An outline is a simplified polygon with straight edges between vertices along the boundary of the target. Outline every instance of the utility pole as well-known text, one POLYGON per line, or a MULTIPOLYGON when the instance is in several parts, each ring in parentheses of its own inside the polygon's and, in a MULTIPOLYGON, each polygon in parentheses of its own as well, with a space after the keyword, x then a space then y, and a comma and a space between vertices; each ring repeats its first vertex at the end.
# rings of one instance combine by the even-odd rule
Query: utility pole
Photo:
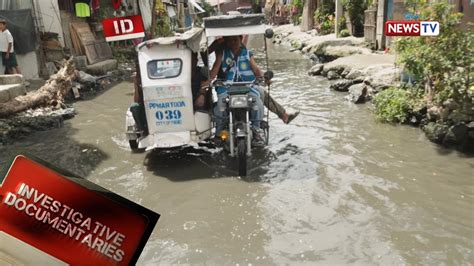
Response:
POLYGON ((340 22, 342 15, 343 17, 343 11, 342 0, 336 0, 335 3, 335 31, 336 37, 339 36, 339 30, 340 32, 339 25, 339 20, 340 22))

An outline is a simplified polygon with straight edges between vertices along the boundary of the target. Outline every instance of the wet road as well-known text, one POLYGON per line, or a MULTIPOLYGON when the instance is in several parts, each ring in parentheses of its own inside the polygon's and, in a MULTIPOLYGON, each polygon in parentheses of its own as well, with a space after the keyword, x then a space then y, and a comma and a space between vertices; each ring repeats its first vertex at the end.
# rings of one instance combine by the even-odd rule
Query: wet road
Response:
POLYGON ((0 147, 0 159, 3 166, 6 152, 26 151, 87 178, 100 185, 160 213, 161 218, 139 261, 142 265, 154 265, 159 263, 266 264, 299 263, 344 264, 354 263, 361 264, 471 264, 474 260, 474 198, 473 160, 455 152, 444 150, 426 140, 421 131, 414 128, 381 124, 375 122, 368 105, 354 105, 343 100, 345 95, 329 90, 327 81, 319 77, 309 77, 305 74, 311 63, 281 47, 273 47, 270 55, 271 67, 276 73, 271 94, 286 106, 300 109, 302 113, 291 125, 285 125, 272 115, 270 147, 252 156, 251 175, 244 180, 238 179, 230 164, 220 154, 168 155, 154 153, 132 154, 124 137, 124 113, 132 99, 132 85, 128 83, 119 84, 93 99, 75 104, 79 115, 65 123, 63 128, 35 134, 13 145, 0 147))

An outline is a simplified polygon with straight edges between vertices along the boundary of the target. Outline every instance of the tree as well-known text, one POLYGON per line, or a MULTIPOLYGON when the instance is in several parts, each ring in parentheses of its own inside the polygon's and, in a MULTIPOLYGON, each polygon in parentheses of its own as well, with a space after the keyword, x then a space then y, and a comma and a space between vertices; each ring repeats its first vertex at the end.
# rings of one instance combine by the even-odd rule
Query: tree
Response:
POLYGON ((314 12, 316 8, 316 0, 305 0, 304 3, 302 18, 301 30, 304 31, 309 31, 313 29, 314 21, 314 12))

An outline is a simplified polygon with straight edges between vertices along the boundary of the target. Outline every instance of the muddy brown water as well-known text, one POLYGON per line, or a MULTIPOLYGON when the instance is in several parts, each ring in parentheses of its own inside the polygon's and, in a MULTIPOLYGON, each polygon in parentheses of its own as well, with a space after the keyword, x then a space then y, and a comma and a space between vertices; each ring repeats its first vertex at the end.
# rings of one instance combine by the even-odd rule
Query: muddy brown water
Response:
POLYGON ((124 114, 132 99, 132 84, 123 82, 90 100, 76 103, 78 115, 59 129, 36 133, 12 145, 0 147, 0 161, 5 168, 5 153, 25 151, 75 173, 163 215, 138 261, 143 265, 154 265, 158 263, 263 264, 305 263, 336 264, 471 264, 474 260, 474 181, 473 176, 474 160, 455 152, 442 149, 426 140, 420 129, 376 123, 368 105, 355 105, 344 100, 344 95, 330 90, 328 81, 319 77, 307 77, 310 62, 282 47, 271 47, 270 63, 276 74, 271 94, 287 107, 300 109, 302 114, 290 125, 285 125, 272 114, 270 146, 252 156, 250 176, 244 179, 236 177, 235 165, 222 154, 164 154, 153 152, 134 154, 129 151, 124 135, 124 114))

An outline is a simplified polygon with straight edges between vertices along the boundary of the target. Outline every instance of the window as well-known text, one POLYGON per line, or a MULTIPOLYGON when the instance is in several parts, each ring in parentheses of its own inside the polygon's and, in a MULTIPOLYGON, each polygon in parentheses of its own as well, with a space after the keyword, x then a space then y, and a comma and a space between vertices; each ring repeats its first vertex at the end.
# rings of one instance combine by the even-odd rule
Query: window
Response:
POLYGON ((173 78, 179 76, 181 72, 182 68, 182 60, 180 59, 167 59, 163 60, 154 60, 150 61, 147 63, 147 67, 149 78, 154 79, 158 79, 173 78))

